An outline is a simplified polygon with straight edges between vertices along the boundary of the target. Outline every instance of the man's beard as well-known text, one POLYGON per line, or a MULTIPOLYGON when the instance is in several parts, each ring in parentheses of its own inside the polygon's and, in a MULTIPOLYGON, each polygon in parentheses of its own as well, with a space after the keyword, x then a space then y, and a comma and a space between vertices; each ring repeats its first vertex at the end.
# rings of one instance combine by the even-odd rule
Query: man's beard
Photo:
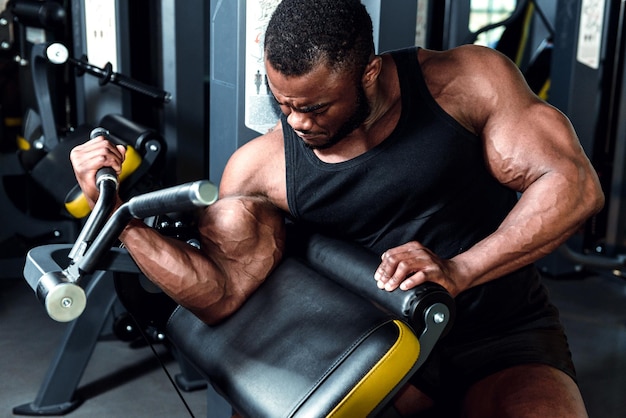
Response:
POLYGON ((363 123, 369 115, 371 110, 363 87, 359 84, 357 88, 356 108, 350 117, 340 126, 335 135, 330 138, 323 144, 316 145, 304 143, 311 149, 318 150, 328 149, 338 143, 351 133, 363 123))

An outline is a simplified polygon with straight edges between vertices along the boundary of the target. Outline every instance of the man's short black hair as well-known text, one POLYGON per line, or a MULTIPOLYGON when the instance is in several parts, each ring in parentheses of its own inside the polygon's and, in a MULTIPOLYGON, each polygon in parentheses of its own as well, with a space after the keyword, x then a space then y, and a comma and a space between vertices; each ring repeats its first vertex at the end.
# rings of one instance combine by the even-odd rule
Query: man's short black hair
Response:
POLYGON ((264 44, 265 56, 274 69, 287 76, 299 76, 309 73, 317 64, 322 63, 337 71, 350 71, 362 74, 374 51, 371 19, 364 6, 359 0, 283 0, 278 6, 271 18, 266 31, 264 44))

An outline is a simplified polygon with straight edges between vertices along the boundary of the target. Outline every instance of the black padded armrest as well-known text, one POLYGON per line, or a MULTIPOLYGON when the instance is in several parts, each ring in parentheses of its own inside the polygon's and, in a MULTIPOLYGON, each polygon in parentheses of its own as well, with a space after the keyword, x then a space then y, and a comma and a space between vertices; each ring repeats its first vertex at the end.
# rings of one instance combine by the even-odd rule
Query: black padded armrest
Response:
POLYGON ((358 399, 349 409, 349 415, 339 413, 334 416, 366 416, 360 410, 366 402, 372 402, 376 411, 382 408, 416 369, 421 355, 420 344, 407 325, 407 332, 402 334, 391 316, 293 258, 286 258, 237 312, 219 324, 211 327, 203 323, 189 311, 179 307, 172 315, 167 325, 167 335, 180 351, 239 413, 248 417, 326 417, 340 405, 346 406, 347 399, 358 399), (367 380, 372 382, 374 391, 361 395, 357 394, 368 386, 367 380), (395 356, 399 363, 389 361, 395 356))
POLYGON ((387 311, 405 320, 418 332, 426 326, 424 313, 432 304, 441 303, 449 309, 449 316, 444 334, 452 324, 455 312, 453 298, 443 287, 435 283, 429 282, 407 291, 397 289, 391 292, 382 290, 377 287, 374 277, 374 273, 380 262, 379 257, 366 248, 340 240, 314 233, 309 235, 301 235, 293 242, 296 255, 302 257, 309 266, 342 286, 380 306, 387 311))

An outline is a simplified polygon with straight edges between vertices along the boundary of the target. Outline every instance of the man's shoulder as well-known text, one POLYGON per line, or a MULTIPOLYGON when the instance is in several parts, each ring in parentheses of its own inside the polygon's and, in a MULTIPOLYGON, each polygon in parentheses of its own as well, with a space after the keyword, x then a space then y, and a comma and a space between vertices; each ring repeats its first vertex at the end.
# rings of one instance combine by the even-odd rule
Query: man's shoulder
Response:
POLYGON ((261 165, 268 162, 268 159, 281 158, 284 154, 284 144, 282 127, 280 123, 267 132, 253 139, 239 148, 233 156, 247 160, 247 164, 253 163, 261 165))
POLYGON ((427 76, 438 76, 438 78, 455 77, 459 74, 467 73, 478 74, 487 74, 510 64, 510 60, 505 56, 494 49, 478 45, 469 44, 459 46, 445 50, 437 50, 418 47, 409 47, 386 52, 381 55, 386 56, 415 54, 422 72, 427 76))
POLYGON ((500 66, 507 62, 508 58, 494 49, 477 45, 464 45, 441 51, 426 49, 419 49, 418 60, 423 69, 439 73, 443 70, 447 73, 455 74, 460 72, 489 73, 494 65, 500 66))
POLYGON ((285 199, 285 184, 284 180, 285 167, 284 144, 280 127, 274 129, 250 141, 241 147, 233 154, 225 168, 220 189, 229 194, 260 195, 266 196, 275 202, 276 206, 283 207, 285 199))
POLYGON ((469 130, 475 132, 493 112, 497 112, 502 99, 508 99, 518 88, 522 80, 518 69, 509 59, 500 53, 490 48, 476 45, 466 45, 444 51, 419 50, 419 60, 425 83, 434 98, 442 108, 469 130))
POLYGON ((520 74, 518 69, 511 60, 499 52, 491 48, 475 45, 464 45, 445 51, 421 50, 418 57, 425 81, 430 89, 447 94, 475 94, 487 98, 501 90, 506 89, 520 82, 520 74))

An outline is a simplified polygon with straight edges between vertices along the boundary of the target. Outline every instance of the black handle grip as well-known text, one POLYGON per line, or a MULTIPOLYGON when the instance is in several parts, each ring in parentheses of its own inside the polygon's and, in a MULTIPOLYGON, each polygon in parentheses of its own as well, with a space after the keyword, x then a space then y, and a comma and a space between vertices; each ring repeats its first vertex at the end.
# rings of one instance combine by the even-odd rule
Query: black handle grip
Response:
POLYGON ((103 136, 108 139, 110 134, 110 133, 107 129, 100 127, 95 127, 90 133, 90 139, 93 139, 99 136, 103 136))
POLYGON ((169 103, 171 99, 170 93, 153 86, 148 85, 118 73, 112 73, 111 82, 127 89, 144 95, 152 99, 158 100, 163 103, 169 103))
MULTIPOLYGON (((117 175, 113 169, 109 167, 104 167, 97 170, 95 182, 100 194, 90 215, 83 227, 75 243, 68 256, 72 260, 76 261, 82 257, 89 245, 96 236, 101 227, 106 221, 115 203, 115 196, 118 183, 117 175)), ((90 140, 100 136, 108 137, 109 133, 106 129, 99 127, 92 130, 90 134, 90 140)))
POLYGON ((110 167, 103 167, 97 171, 96 176, 96 186, 100 189, 100 184, 104 181, 109 181, 115 184, 116 188, 118 184, 118 180, 116 172, 110 167))
POLYGON ((188 211, 198 207, 208 206, 216 201, 218 197, 218 192, 217 187, 208 181, 204 180, 193 182, 156 191, 133 197, 127 203, 130 214, 135 218, 142 219, 147 217, 170 212, 188 211))
POLYGON ((99 84, 104 85, 110 82, 124 88, 144 95, 148 97, 159 101, 163 103, 169 103, 172 97, 170 93, 153 86, 148 85, 119 73, 113 71, 112 64, 109 62, 105 64, 104 68, 100 68, 88 63, 86 56, 84 56, 79 60, 70 58, 69 62, 77 67, 79 76, 86 72, 99 78, 99 84))
POLYGON ((454 317, 454 301, 450 294, 441 286, 435 283, 428 282, 407 291, 397 289, 392 292, 381 290, 375 284, 374 273, 380 263, 380 257, 364 247, 314 233, 300 235, 292 245, 298 245, 297 251, 302 253, 311 267, 343 286, 405 319, 417 329, 422 329, 423 313, 426 307, 438 302, 446 305, 454 317))

